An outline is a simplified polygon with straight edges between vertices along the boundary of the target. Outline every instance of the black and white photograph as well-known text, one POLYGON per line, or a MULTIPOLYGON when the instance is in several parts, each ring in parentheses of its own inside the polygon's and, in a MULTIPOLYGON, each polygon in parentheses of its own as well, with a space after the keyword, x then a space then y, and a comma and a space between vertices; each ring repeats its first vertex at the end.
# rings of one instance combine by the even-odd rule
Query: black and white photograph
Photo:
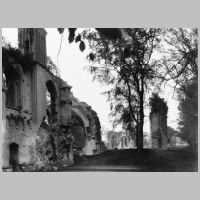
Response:
POLYGON ((2 28, 2 148, 2 172, 6 173, 15 172, 106 172, 198 172, 198 28, 145 28, 29 28, 2 28))

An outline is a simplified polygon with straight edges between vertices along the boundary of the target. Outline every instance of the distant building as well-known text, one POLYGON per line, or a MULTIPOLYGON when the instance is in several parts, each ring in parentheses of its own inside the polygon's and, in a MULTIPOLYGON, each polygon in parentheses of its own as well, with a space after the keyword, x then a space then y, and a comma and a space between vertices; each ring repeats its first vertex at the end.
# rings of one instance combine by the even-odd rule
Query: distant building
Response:
POLYGON ((151 148, 151 146, 152 148, 151 137, 148 133, 144 132, 143 135, 143 148, 151 148))
POLYGON ((136 145, 133 137, 130 133, 129 135, 129 132, 125 132, 127 133, 123 133, 120 140, 118 147, 118 149, 132 149, 136 148, 136 145))
POLYGON ((106 143, 107 149, 118 149, 118 146, 120 142, 122 136, 124 132, 120 131, 121 132, 112 131, 108 131, 107 134, 107 145, 106 143))

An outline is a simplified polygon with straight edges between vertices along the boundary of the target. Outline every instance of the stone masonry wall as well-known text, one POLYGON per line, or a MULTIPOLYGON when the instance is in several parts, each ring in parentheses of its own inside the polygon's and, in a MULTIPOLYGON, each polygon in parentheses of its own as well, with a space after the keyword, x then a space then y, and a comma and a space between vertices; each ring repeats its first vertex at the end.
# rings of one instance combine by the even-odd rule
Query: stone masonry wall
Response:
MULTIPOLYGON (((79 143, 86 145, 90 143, 88 137, 93 137, 97 152, 103 151, 98 149, 102 149, 101 134, 101 128, 98 116, 91 108, 90 106, 83 102, 79 102, 76 98, 71 95, 71 87, 64 81, 60 78, 52 74, 45 66, 46 54, 46 32, 42 29, 35 30, 29 29, 19 29, 19 33, 20 49, 23 54, 31 53, 34 63, 27 59, 14 50, 11 51, 16 55, 5 59, 8 63, 3 63, 3 72, 7 69, 14 68, 15 72, 19 72, 20 81, 16 82, 16 85, 20 83, 20 91, 15 91, 13 95, 21 95, 20 98, 16 96, 13 98, 17 98, 18 102, 17 107, 14 107, 6 105, 6 95, 7 91, 5 85, 6 81, 5 79, 2 87, 3 95, 2 94, 3 126, 2 128, 3 132, 3 168, 6 169, 11 167, 11 158, 20 165, 25 165, 53 167, 64 166, 73 163, 73 143, 76 143, 75 138, 78 138, 83 141, 79 143), (69 156, 66 152, 65 142, 71 137, 71 146, 69 156), (72 107, 75 114, 81 122, 81 126, 72 121, 72 107), (46 94, 47 88, 51 94, 51 103, 50 108, 47 105, 46 94), (50 109, 52 120, 53 121, 47 122, 47 110, 50 109), (34 34, 39 31, 44 35, 39 38, 34 34), (67 130, 73 126, 71 134, 67 133, 67 130), (74 130, 74 134, 81 134, 81 137, 73 136, 73 128, 74 130), (27 41, 30 46, 27 50, 27 41), (15 56, 17 55, 21 58, 19 59, 15 56), (24 58, 26 62, 22 61, 24 58), (53 163, 52 160, 52 154, 53 156, 53 163), (40 44, 42 44, 41 49, 40 44)), ((6 76, 10 76, 8 72, 6 76)))

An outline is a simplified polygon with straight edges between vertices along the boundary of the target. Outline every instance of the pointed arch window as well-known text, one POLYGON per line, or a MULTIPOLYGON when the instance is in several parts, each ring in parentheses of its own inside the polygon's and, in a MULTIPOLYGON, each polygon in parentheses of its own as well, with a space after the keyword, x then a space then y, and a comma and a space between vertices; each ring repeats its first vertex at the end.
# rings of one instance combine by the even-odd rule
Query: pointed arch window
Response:
POLYGON ((4 73, 5 75, 5 80, 7 89, 6 96, 6 105, 9 106, 16 108, 21 108, 22 106, 21 89, 22 85, 21 78, 20 74, 17 68, 17 67, 12 66, 7 68, 4 73))

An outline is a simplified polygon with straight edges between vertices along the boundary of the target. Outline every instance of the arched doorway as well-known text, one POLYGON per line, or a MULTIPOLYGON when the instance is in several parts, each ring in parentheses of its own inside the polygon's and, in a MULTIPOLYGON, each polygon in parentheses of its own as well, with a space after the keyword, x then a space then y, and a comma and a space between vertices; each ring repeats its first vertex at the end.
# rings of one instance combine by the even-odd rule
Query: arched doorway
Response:
POLYGON ((84 147, 85 143, 86 137, 85 127, 83 122, 82 120, 76 113, 72 112, 72 118, 73 126, 71 127, 71 131, 74 137, 74 148, 78 150, 80 150, 84 147))
POLYGON ((81 110, 76 107, 71 107, 71 118, 72 122, 71 131, 73 135, 75 140, 74 141, 74 148, 78 150, 82 150, 86 143, 87 136, 87 132, 86 130, 89 125, 89 122, 85 115, 81 110))
POLYGON ((52 81, 50 79, 48 82, 47 80, 46 86, 47 90, 46 88, 46 101, 47 105, 46 112, 47 122, 48 124, 53 123, 55 123, 57 120, 56 102, 57 94, 56 89, 52 81))
POLYGON ((17 171, 17 169, 19 162, 19 145, 15 143, 11 143, 9 146, 9 164, 12 166, 13 170, 13 171, 17 171))

